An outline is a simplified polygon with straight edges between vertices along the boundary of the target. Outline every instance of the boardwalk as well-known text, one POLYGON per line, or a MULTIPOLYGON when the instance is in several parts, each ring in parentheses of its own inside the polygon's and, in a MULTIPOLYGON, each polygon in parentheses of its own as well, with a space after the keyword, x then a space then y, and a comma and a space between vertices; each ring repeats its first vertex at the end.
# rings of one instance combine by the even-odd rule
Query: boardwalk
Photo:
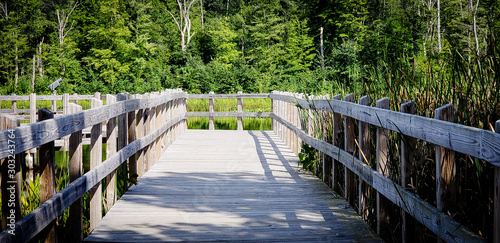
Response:
POLYGON ((250 131, 209 131, 189 130, 170 146, 157 163, 115 205, 86 240, 90 242, 154 242, 177 241, 204 241, 317 242, 376 242, 380 241, 343 199, 337 199, 333 191, 310 173, 300 170, 297 164, 298 159, 272 132, 250 131))

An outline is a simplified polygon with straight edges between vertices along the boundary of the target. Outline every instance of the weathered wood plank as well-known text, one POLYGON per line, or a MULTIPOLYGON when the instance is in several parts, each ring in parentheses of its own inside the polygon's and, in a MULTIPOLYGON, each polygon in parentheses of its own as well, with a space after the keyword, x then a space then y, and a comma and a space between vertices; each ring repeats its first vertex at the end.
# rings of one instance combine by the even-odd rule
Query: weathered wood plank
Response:
MULTIPOLYGON (((382 127, 377 127, 376 136, 376 154, 377 172, 384 177, 389 178, 389 151, 388 146, 389 134, 389 130, 382 127)), ((377 212, 377 233, 383 237, 389 237, 391 232, 390 233, 389 211, 390 203, 384 196, 377 192, 377 204, 376 208, 377 212)), ((390 102, 388 98, 384 98, 376 101, 376 107, 382 109, 389 109, 390 105, 390 102)))
MULTIPOLYGON (((410 155, 416 151, 416 139, 408 136, 403 135, 401 139, 400 145, 401 159, 401 185, 405 190, 412 189, 416 188, 416 179, 413 172, 414 168, 410 155)), ((403 243, 411 242, 416 238, 415 232, 415 228, 414 221, 409 214, 402 210, 402 239, 403 243)), ((409 101, 401 105, 401 112, 411 114, 416 114, 416 106, 414 101, 409 101)))
MULTIPOLYGON (((117 151, 117 140, 118 136, 117 117, 113 117, 107 121, 106 128, 107 133, 106 154, 106 159, 112 157, 117 151)), ((106 212, 110 210, 114 203, 116 199, 116 171, 112 171, 106 178, 105 208, 106 212)), ((116 97, 112 95, 107 95, 106 101, 107 105, 113 105, 116 101, 116 97)))
MULTIPOLYGON (((82 131, 77 131, 70 135, 69 142, 69 178, 70 182, 74 181, 81 177, 83 173, 83 166, 82 135, 82 131)), ((70 235, 71 242, 81 242, 83 239, 83 214, 82 199, 80 198, 73 203, 70 207, 68 222, 68 228, 70 235)), ((76 113, 82 111, 82 107, 76 104, 70 103, 69 110, 70 113, 76 113)))
MULTIPOLYGON (((90 221, 89 230, 92 231, 98 224, 102 218, 102 186, 100 181, 90 190, 90 221)), ((97 167, 102 161, 102 143, 103 139, 102 132, 102 123, 98 123, 92 127, 91 131, 90 152, 90 169, 97 167)), ((103 101, 93 98, 95 99, 91 99, 91 108, 95 108, 103 106, 103 101)))
MULTIPOLYGON (((353 154, 355 150, 355 144, 354 123, 354 119, 345 115, 344 120, 344 148, 348 153, 353 154)), ((344 196, 351 206, 355 204, 356 195, 355 174, 347 167, 343 170, 345 171, 344 176, 345 180, 344 183, 344 196)), ((344 101, 349 102, 353 102, 354 98, 353 94, 350 94, 344 97, 344 101)))
POLYGON ((104 217, 102 222, 86 240, 88 242, 104 242, 109 241, 136 242, 183 241, 257 241, 261 242, 286 241, 304 242, 321 240, 339 242, 345 241, 380 242, 379 238, 371 235, 365 224, 343 200, 336 199, 331 190, 309 172, 299 170, 297 157, 281 142, 277 141, 277 136, 267 132, 241 131, 196 131, 190 130, 168 148, 156 165, 139 180, 138 185, 133 187, 120 199, 112 210, 104 217), (199 148, 196 153, 192 153, 194 148, 199 148), (225 148, 222 152, 218 148, 225 148))
POLYGON ((414 218, 440 237, 448 242, 484 242, 483 239, 466 228, 461 224, 455 221, 450 217, 415 195, 405 190, 399 185, 372 169, 349 153, 333 145, 314 138, 277 116, 273 115, 272 117, 293 131, 300 136, 302 140, 318 150, 326 153, 333 158, 337 158, 339 162, 354 172, 381 194, 414 217, 414 218))
MULTIPOLYGON (((209 115, 208 113, 209 119, 209 130, 215 130, 214 119, 214 99, 215 98, 211 97, 209 99, 209 115)), ((214 92, 212 90, 209 95, 212 96, 214 95, 214 92)), ((187 114, 185 115, 189 117, 189 114, 187 114)))
POLYGON ((270 98, 280 100, 291 102, 299 105, 305 109, 312 107, 319 110, 326 110, 333 111, 376 126, 380 126, 393 131, 399 132, 405 135, 424 140, 439 146, 470 155, 477 158, 485 160, 496 166, 500 166, 500 135, 490 131, 424 117, 372 107, 368 107, 337 100, 314 100, 310 103, 304 100, 292 97, 275 94, 270 94, 270 98))
MULTIPOLYGON (((451 205, 455 204, 456 197, 455 178, 456 171, 455 158, 455 152, 442 147, 436 146, 436 207, 444 212, 448 212, 451 205)), ((454 107, 452 104, 448 104, 439 108, 435 110, 435 118, 440 120, 444 120, 449 122, 453 122, 454 118, 454 107)))
MULTIPOLYGON (((43 203, 50 199, 52 196, 56 194, 55 169, 56 168, 55 161, 55 152, 54 141, 45 144, 40 146, 39 150, 40 172, 41 170, 40 179, 40 203, 43 203)), ((41 240, 47 243, 52 242, 57 242, 56 235, 55 221, 52 221, 49 225, 40 236, 41 240)), ((48 110, 44 109, 40 109, 38 112, 38 120, 41 121, 54 118, 54 113, 48 110)))
MULTIPOLYGON (((238 113, 242 113, 243 111, 243 103, 242 98, 238 98, 237 101, 237 111, 238 113)), ((243 123, 242 118, 241 116, 237 116, 237 130, 243 130, 243 123)), ((239 90, 237 94, 239 95, 243 94, 243 92, 239 90)))
POLYGON ((152 142, 163 133, 174 125, 184 120, 185 116, 183 114, 171 119, 160 128, 148 135, 131 143, 99 165, 71 183, 36 209, 15 224, 16 235, 11 235, 6 231, 0 232, 0 242, 26 242, 34 237, 41 231, 60 214, 72 204, 119 166, 129 157, 152 142))
MULTIPOLYGON (((337 113, 334 112, 333 117, 332 141, 333 146, 339 146, 339 141, 338 136, 340 129, 342 120, 341 119, 341 114, 337 113)), ((335 191, 339 191, 340 187, 341 189, 340 180, 337 178, 339 177, 340 165, 336 159, 332 157, 332 187, 335 191)), ((339 94, 333 97, 334 100, 341 100, 342 96, 339 94)))
MULTIPOLYGON (((370 149, 369 124, 360 121, 358 125, 358 129, 359 153, 359 159, 369 165, 370 165, 370 149)), ((363 180, 359 180, 359 186, 358 190, 359 196, 359 212, 362 217, 366 220, 368 219, 369 211, 368 204, 370 196, 369 193, 369 188, 363 180)), ((361 105, 370 106, 370 96, 364 96, 359 99, 359 104, 361 105)))

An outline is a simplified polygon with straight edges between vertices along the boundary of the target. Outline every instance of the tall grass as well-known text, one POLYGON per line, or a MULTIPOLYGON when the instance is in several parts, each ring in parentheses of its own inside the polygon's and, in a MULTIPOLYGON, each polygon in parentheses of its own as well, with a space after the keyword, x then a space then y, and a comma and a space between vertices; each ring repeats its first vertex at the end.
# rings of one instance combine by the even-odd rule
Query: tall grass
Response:
MULTIPOLYGON (((271 112, 271 99, 243 99, 243 112, 271 112)), ((243 130, 271 130, 271 118, 243 118, 243 130)), ((214 112, 237 112, 237 99, 214 99, 214 112)), ((237 130, 237 117, 216 117, 214 120, 215 129, 230 130, 237 130)), ((188 99, 187 108, 188 112, 209 112, 209 99, 188 99)), ((188 117, 188 129, 208 129, 209 123, 209 117, 188 117)))
MULTIPOLYGON (((500 95, 499 60, 490 56, 480 59, 481 67, 476 60, 470 61, 450 54, 448 62, 423 58, 418 59, 413 66, 409 59, 407 64, 392 64, 382 63, 365 71, 364 80, 348 87, 337 81, 331 83, 330 91, 332 95, 354 93, 356 102, 361 96, 371 95, 371 106, 375 105, 376 100, 386 97, 390 98, 392 110, 399 111, 402 103, 414 100, 417 108, 417 115, 434 118, 435 109, 450 103, 455 106, 455 123, 493 131, 493 124, 500 119, 500 95)), ((456 152, 456 190, 457 199, 447 212, 451 217, 487 240, 492 240, 493 230, 493 167, 490 163, 456 152)), ((427 142, 418 140, 410 152, 414 168, 411 176, 415 179, 408 189, 432 205, 436 205, 436 171, 435 146, 427 142)), ((390 178, 397 183, 401 181, 400 164, 400 146, 403 136, 395 132, 389 132, 388 144, 390 161, 389 166, 390 178)), ((392 207, 391 216, 391 228, 393 232, 387 241, 400 242, 401 230, 400 210, 396 207, 392 207)), ((331 142, 331 122, 315 122, 315 136, 320 138, 326 135, 331 142)), ((422 226, 417 224, 415 239, 420 242, 433 240, 437 237, 422 226)), ((370 136, 371 138, 369 164, 375 169, 375 127, 371 126, 370 136)), ((369 202, 369 211, 368 222, 375 227, 375 200, 369 202)), ((313 116, 323 121, 331 121, 331 115, 325 115, 316 111, 313 116)), ((341 148, 343 148, 342 130, 337 136, 341 148)), ((320 171, 323 164, 318 160, 322 155, 318 153, 314 158, 319 165, 320 171)), ((342 185, 334 185, 342 195, 342 185)), ((307 121, 308 113, 303 113, 303 121, 307 121)), ((343 172, 336 175, 342 178, 343 172)), ((360 152, 358 147, 355 156, 360 152)), ((357 123, 355 135, 357 136, 357 123)))

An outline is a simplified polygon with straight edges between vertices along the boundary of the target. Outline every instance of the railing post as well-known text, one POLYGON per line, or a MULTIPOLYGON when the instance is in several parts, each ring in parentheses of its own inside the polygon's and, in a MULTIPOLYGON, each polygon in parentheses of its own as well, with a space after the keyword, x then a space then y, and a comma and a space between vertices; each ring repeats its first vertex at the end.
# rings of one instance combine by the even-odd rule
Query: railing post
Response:
MULTIPOLYGON (((412 181, 412 174, 413 168, 412 161, 410 157, 410 153, 415 150, 416 139, 408 136, 403 136, 400 143, 401 153, 401 185, 405 190, 409 189, 409 186, 412 181)), ((403 210, 401 210, 402 214, 402 241, 403 243, 412 241, 416 235, 415 234, 414 220, 411 215, 410 215, 403 210)), ((410 101, 401 105, 401 112, 409 114, 416 114, 416 107, 414 101, 410 101)), ((417 187, 415 183, 412 187, 413 188, 417 187)))
MULTIPOLYGON (((451 150, 438 146, 436 146, 436 208, 446 213, 451 205, 455 203, 455 197, 456 199, 455 190, 455 180, 456 168, 454 156, 455 152, 451 150)), ((435 119, 437 119, 452 122, 454 121, 454 107, 452 104, 448 104, 439 108, 435 110, 435 119)), ((443 241, 440 238, 438 241, 439 242, 443 241)))
MULTIPOLYGON (((355 144, 354 123, 354 119, 346 116, 344 119, 344 132, 345 150, 349 153, 353 154, 355 150, 355 144)), ((344 176, 345 180, 344 187, 345 187, 344 192, 345 193, 344 198, 348 201, 350 205, 354 205, 356 196, 355 175, 352 171, 345 167, 344 171, 346 172, 344 176)), ((344 101, 349 102, 353 102, 354 98, 353 94, 350 94, 344 97, 344 101)))
MULTIPOLYGON (((209 130, 215 130, 214 122, 214 118, 211 114, 209 117, 209 130)), ((214 112, 214 100, 215 99, 211 98, 209 100, 209 112, 212 113, 214 112)), ((215 93, 212 91, 210 91, 209 94, 212 95, 215 93)))
MULTIPOLYGON (((332 139, 332 143, 333 145, 338 147, 339 145, 339 141, 337 138, 338 134, 340 130, 341 122, 341 114, 337 113, 333 113, 333 120, 332 139)), ((332 183, 332 189, 336 191, 339 191, 339 185, 340 187, 338 176, 339 178, 338 174, 340 170, 340 163, 334 158, 332 158, 332 179, 331 177, 332 183)), ((333 97, 334 100, 341 100, 341 95, 339 94, 333 97)))
MULTIPOLYGON (((100 182, 90 190, 90 232, 97 226, 100 221, 102 217, 102 187, 100 182)), ((90 169, 92 169, 99 165, 102 161, 102 124, 100 123, 95 125, 91 128, 90 161, 90 169)), ((91 101, 91 108, 102 107, 103 103, 100 99, 92 98, 91 101)))
MULTIPOLYGON (((106 157, 107 159, 114 155, 117 151, 117 143, 118 129, 116 125, 116 117, 112 117, 107 123, 106 128, 107 139, 106 148, 106 157)), ((105 203, 106 201, 105 207, 107 213, 115 203, 116 197, 116 170, 106 176, 106 194, 105 203)), ((106 106, 111 104, 116 103, 116 97, 107 93, 106 98, 106 106)))
MULTIPOLYGON (((151 131, 151 110, 150 108, 146 108, 143 113, 144 129, 143 137, 148 135, 151 131)), ((152 146, 148 145, 144 148, 144 173, 148 171, 152 164, 150 156, 151 152, 151 147, 152 146)), ((143 98, 148 99, 150 98, 150 94, 145 94, 143 98)))
MULTIPOLYGON (((83 167, 82 150, 82 131, 78 131, 71 134, 69 140, 69 175, 70 183, 82 176, 83 167)), ((71 239, 70 242, 82 242, 83 238, 83 214, 82 199, 80 198, 73 203, 70 207, 70 212, 68 222, 69 230, 69 234, 71 239)), ((76 113, 82 111, 82 107, 78 105, 74 104, 70 104, 70 113, 76 113)), ((83 117, 76 117, 74 119, 75 123, 77 119, 83 119, 83 117)))
MULTIPOLYGON (((243 112, 242 105, 242 100, 241 95, 237 100, 237 110, 239 113, 243 112)), ((239 116, 237 118, 237 130, 243 130, 243 125, 242 118, 243 117, 239 116)), ((244 93, 242 91, 238 91, 237 94, 240 95, 244 93)))
MULTIPOLYGON (((161 110, 162 105, 161 104, 155 107, 155 130, 159 128, 161 124, 161 116, 162 108, 161 110)), ((155 140, 155 164, 159 159, 159 158, 161 155, 163 148, 160 141, 160 137, 155 140)), ((157 98, 161 96, 161 94, 156 93, 156 97, 154 98, 157 98)))
POLYGON ((52 110, 55 114, 57 111, 57 100, 55 96, 57 95, 57 93, 55 89, 53 92, 52 106, 52 110))
MULTIPOLYGON (((381 127, 377 127, 376 138, 376 153, 377 171, 384 176, 388 178, 389 176, 389 169, 388 165, 389 161, 388 150, 388 134, 389 130, 381 127)), ((382 238, 386 238, 387 234, 389 234, 389 218, 388 211, 387 207, 389 202, 384 196, 377 192, 377 232, 382 238)), ((376 101, 376 108, 389 109, 390 103, 389 98, 384 98, 376 101)))
MULTIPOLYGON (((69 98, 70 98, 68 93, 64 93, 66 94, 63 94, 63 115, 66 115, 70 113, 69 110, 69 105, 70 101, 69 98)), ((64 143, 63 144, 63 151, 68 151, 69 143, 69 135, 63 138, 64 143)))
MULTIPOLYGON (((299 106, 296 106, 295 109, 295 116, 296 114, 295 124, 297 128, 301 129, 301 110, 299 106)), ((295 153, 297 156, 301 151, 301 144, 302 142, 299 136, 297 135, 295 135, 295 140, 297 144, 296 146, 295 153)), ((302 94, 298 94, 298 98, 301 99, 302 99, 302 94)))
MULTIPOLYGON (((17 102, 18 101, 14 100, 10 103, 12 103, 12 112, 13 114, 17 114, 17 102)), ((13 97, 17 96, 15 95, 17 94, 12 94, 13 97)))
MULTIPOLYGON (((31 93, 29 97, 30 107, 30 123, 32 124, 37 122, 37 118, 36 99, 36 95, 35 93, 31 93)), ((35 162, 35 160, 36 148, 30 149, 27 155, 27 159, 33 162, 35 162)))
MULTIPOLYGON (((117 151, 118 151, 125 147, 128 143, 128 114, 122 114, 118 116, 118 134, 117 151)), ((127 165, 129 161, 128 158, 118 169, 120 172, 126 174, 127 166, 127 165)), ((127 93, 121 93, 117 94, 117 100, 118 102, 127 100, 127 93)), ((120 188, 118 189, 122 191, 122 192, 126 191, 128 187, 127 183, 122 183, 120 188)))
MULTIPOLYGON (((369 165, 370 165, 370 141, 369 124, 361 121, 359 121, 359 131, 358 135, 359 147, 359 159, 369 165)), ((363 219, 368 220, 369 210, 368 204, 370 196, 369 186, 361 179, 359 181, 359 186, 358 190, 359 196, 359 212, 363 219)), ((361 105, 370 106, 370 96, 366 95, 359 99, 359 104, 361 105)))
MULTIPOLYGON (((20 168, 23 153, 15 154, 12 151, 7 158, 2 159, 1 164, 1 171, 2 175, 1 180, 2 208, 2 230, 9 229, 15 234, 14 227, 15 222, 21 219, 21 173, 20 168)), ((13 116, 2 114, 0 117, 0 130, 11 129, 20 126, 20 122, 13 116)), ((9 149, 15 150, 15 146, 19 146, 16 142, 16 136, 21 135, 14 132, 9 133, 8 143, 9 149)))
MULTIPOLYGON (((494 225, 493 229, 497 229, 492 232, 494 232, 493 241, 495 243, 499 243, 500 241, 500 230, 500 167, 496 166, 495 165, 494 178, 494 185, 493 191, 494 189, 494 216, 493 214, 494 220, 494 225)), ((495 131, 496 133, 500 133, 500 120, 498 120, 495 125, 495 131)))
MULTIPOLYGON (((39 150, 40 172, 40 203, 42 204, 56 194, 55 171, 55 141, 50 142, 40 146, 39 150)), ((41 233, 40 241, 48 242, 56 242, 55 220, 41 233)), ((40 109, 38 112, 38 120, 41 121, 55 118, 54 117, 54 113, 48 110, 44 109, 40 109)))
MULTIPOLYGON (((150 121, 150 130, 148 134, 154 132, 156 129, 156 123, 157 107, 151 107, 150 110, 149 123, 150 121)), ((156 148, 156 140, 152 142, 149 149, 150 150, 150 154, 149 163, 150 169, 156 162, 156 152, 158 148, 156 148)), ((153 91, 150 95, 150 99, 153 99, 157 97, 156 93, 154 92, 153 91)))
MULTIPOLYGON (((136 113, 136 119, 135 117, 136 123, 135 129, 136 137, 137 139, 141 139, 143 137, 144 131, 144 120, 143 109, 139 109, 136 113)), ((138 178, 141 178, 144 172, 144 150, 142 149, 136 153, 136 162, 137 166, 136 170, 137 172, 138 178)), ((136 99, 137 98, 141 99, 143 97, 140 95, 136 95, 136 99)))

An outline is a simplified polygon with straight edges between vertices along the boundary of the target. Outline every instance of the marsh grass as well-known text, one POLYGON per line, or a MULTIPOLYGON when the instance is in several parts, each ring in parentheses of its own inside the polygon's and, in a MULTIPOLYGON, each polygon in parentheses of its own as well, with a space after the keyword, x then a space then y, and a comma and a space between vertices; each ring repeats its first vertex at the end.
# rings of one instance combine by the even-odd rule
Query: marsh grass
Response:
MULTIPOLYGON (((243 112, 271 112, 271 99, 243 99, 243 112)), ((243 118, 243 130, 271 130, 271 118, 243 118)), ((214 99, 214 112, 237 112, 237 99, 214 99)), ((237 130, 237 117, 216 117, 214 120, 215 130, 237 130)), ((209 99, 188 99, 187 112, 209 112, 209 99)), ((209 129, 209 117, 188 117, 188 129, 209 129)))
MULTIPOLYGON (((437 61, 420 59, 413 65, 401 65, 391 67, 384 65, 366 71, 366 77, 362 82, 348 87, 339 82, 332 82, 330 95, 355 93, 355 100, 368 93, 371 97, 371 106, 375 106, 375 101, 387 96, 390 100, 390 109, 396 111, 400 111, 400 104, 414 99, 417 110, 417 115, 434 118, 435 109, 450 103, 455 107, 455 123, 493 131, 493 125, 500 117, 500 80, 498 76, 500 69, 499 61, 491 56, 481 59, 482 67, 470 63, 465 60, 455 61, 453 65, 443 66, 437 61)), ((446 213, 454 219, 485 239, 492 240, 493 230, 493 166, 487 162, 455 151, 456 171, 456 201, 446 213)), ((418 139, 410 151, 410 159, 413 165, 411 173, 413 180, 411 184, 406 186, 410 191, 432 205, 436 206, 436 149, 434 145, 418 139)), ((389 178, 397 183, 401 181, 400 164, 400 153, 403 137, 401 133, 390 131, 388 135, 389 161, 389 178)), ((328 136, 327 140, 331 140, 330 116, 316 111, 313 115, 316 121, 314 125, 315 137, 328 136)), ((401 223, 400 210, 396 207, 391 207, 390 215, 392 232, 390 237, 384 240, 394 242, 401 242, 401 223)), ((420 224, 416 223, 414 238, 419 242, 435 241, 436 236, 420 224)), ((375 126, 370 126, 370 166, 375 169, 376 161, 375 126)), ((370 225, 375 226, 375 201, 371 199, 368 220, 370 225)), ((337 174, 341 183, 333 187, 343 196, 343 169, 342 166, 337 174)), ((344 148, 343 119, 337 137, 340 148, 344 148)), ((307 124, 308 114, 302 112, 303 120, 307 124)), ((319 164, 316 168, 322 168, 322 161, 316 160, 319 164)), ((358 139, 356 123, 355 136, 358 139)), ((359 156, 357 147, 356 157, 359 156)), ((318 152, 317 158, 322 157, 318 152)))

